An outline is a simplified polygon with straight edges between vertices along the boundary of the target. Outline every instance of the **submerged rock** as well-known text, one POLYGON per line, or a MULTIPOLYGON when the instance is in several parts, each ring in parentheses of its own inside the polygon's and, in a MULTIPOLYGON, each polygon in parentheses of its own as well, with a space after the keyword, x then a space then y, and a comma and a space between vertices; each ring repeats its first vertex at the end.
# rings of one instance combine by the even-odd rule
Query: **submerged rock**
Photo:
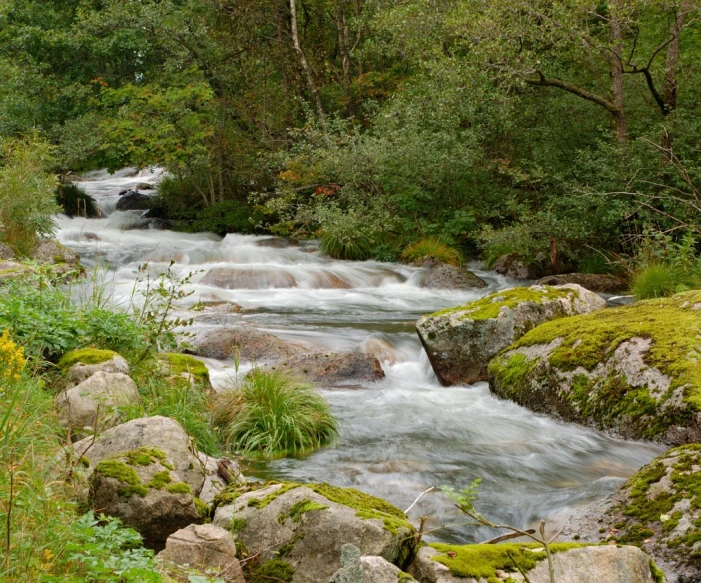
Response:
POLYGON ((193 344, 192 353, 200 356, 214 358, 222 360, 232 358, 236 350, 242 360, 253 361, 270 361, 279 360, 301 354, 305 351, 302 347, 283 340, 271 333, 248 327, 220 327, 207 330, 197 336, 193 344))
POLYGON ((604 274, 592 274, 570 273, 572 274, 554 275, 548 276, 541 279, 537 282, 537 285, 549 285, 553 286, 569 284, 577 284, 591 291, 599 293, 610 293, 621 292, 627 290, 629 286, 626 280, 616 276, 604 274))
POLYGON ((417 323, 416 328, 436 375, 444 385, 469 384, 487 379, 487 364, 491 358, 535 326, 549 320, 602 309, 607 305, 603 298, 577 285, 573 284, 559 287, 537 286, 504 290, 487 296, 477 301, 422 317, 417 323))
POLYGON ((541 278, 552 273, 551 268, 543 254, 539 254, 535 261, 529 262, 520 258, 515 254, 507 254, 498 258, 494 264, 493 269, 496 273, 515 279, 530 280, 541 278))
MULTIPOLYGON (((551 583, 549 569, 545 551, 538 545, 528 545, 508 543, 491 545, 479 544, 460 546, 433 544, 421 548, 410 571, 420 583, 483 583, 487 581, 523 581, 522 570, 531 583, 551 583)), ((585 546, 569 543, 553 543, 551 547, 557 583, 664 583, 658 577, 659 572, 651 562, 650 557, 634 546, 585 546)))
POLYGON ((213 524, 234 530, 238 541, 245 547, 249 556, 260 555, 261 569, 283 569, 291 578, 283 579, 297 583, 327 583, 329 579, 341 566, 341 547, 349 543, 356 546, 363 555, 379 556, 391 563, 401 565, 410 557, 414 542, 414 529, 401 511, 385 501, 355 490, 322 484, 269 483, 228 490, 216 498, 213 524))
POLYGON ((701 367, 698 336, 701 329, 701 292, 695 291, 676 295, 671 298, 639 302, 633 305, 545 323, 528 333, 490 362, 489 379, 493 392, 538 412, 551 414, 568 421, 595 427, 625 438, 656 440, 674 445, 701 441, 701 367))
POLYGON ((264 269, 248 268, 244 269, 228 268, 214 268, 209 270, 201 280, 200 283, 204 285, 208 285, 225 289, 263 289, 292 288, 298 286, 295 278, 290 274, 284 271, 277 269, 264 269))
POLYGON ((141 210, 147 210, 151 208, 154 199, 148 195, 141 194, 135 191, 129 191, 120 198, 116 205, 116 211, 141 210))
POLYGON ((689 583, 701 581, 701 554, 699 550, 701 536, 701 445, 691 444, 671 449, 642 468, 617 491, 602 503, 596 503, 576 511, 565 524, 563 536, 591 542, 603 542, 634 545, 653 556, 659 567, 667 574, 669 582, 689 583))
POLYGON ((289 371, 301 379, 327 386, 373 382, 384 378, 384 372, 377 358, 371 355, 353 352, 333 352, 307 355, 286 360, 271 367, 276 370, 289 371))

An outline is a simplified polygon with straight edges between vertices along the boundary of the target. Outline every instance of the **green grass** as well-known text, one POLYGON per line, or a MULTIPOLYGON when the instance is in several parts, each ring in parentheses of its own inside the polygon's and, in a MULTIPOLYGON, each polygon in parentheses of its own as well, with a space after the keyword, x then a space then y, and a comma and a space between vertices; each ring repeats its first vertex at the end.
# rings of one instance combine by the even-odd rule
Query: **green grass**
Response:
POLYGON ((326 232, 321 236, 320 243, 320 249, 327 255, 335 259, 350 260, 366 260, 373 256, 373 246, 371 241, 364 235, 359 235, 352 237, 338 235, 330 232, 326 232))
POLYGON ((687 274, 674 266, 664 263, 657 263, 649 266, 634 275, 632 285, 632 292, 638 300, 668 297, 672 295, 698 287, 701 282, 701 278, 692 274, 687 274))
POLYGON ((462 257, 460 252, 446 244, 436 237, 428 237, 407 246, 402 252, 401 257, 404 261, 411 262, 418 261, 426 257, 432 257, 440 262, 459 266, 462 262, 462 257))
POLYGON ((94 218, 99 216, 98 208, 95 199, 78 186, 73 183, 59 185, 56 196, 56 201, 62 208, 65 214, 71 217, 82 216, 89 218, 94 218))
POLYGON ((240 387, 228 390, 218 394, 214 404, 213 421, 218 426, 222 438, 228 447, 256 457, 273 458, 288 455, 305 453, 332 442, 337 437, 337 425, 324 398, 311 385, 300 382, 285 372, 254 369, 243 381, 240 387))

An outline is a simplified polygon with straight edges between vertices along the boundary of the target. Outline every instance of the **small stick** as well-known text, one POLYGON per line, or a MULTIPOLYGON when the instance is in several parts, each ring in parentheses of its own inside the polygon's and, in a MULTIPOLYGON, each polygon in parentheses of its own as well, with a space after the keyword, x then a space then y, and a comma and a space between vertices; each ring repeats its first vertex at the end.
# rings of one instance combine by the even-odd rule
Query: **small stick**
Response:
POLYGON ((408 513, 416 504, 422 496, 434 490, 436 488, 432 486, 426 490, 421 493, 414 501, 404 512, 404 514, 408 514, 408 513))

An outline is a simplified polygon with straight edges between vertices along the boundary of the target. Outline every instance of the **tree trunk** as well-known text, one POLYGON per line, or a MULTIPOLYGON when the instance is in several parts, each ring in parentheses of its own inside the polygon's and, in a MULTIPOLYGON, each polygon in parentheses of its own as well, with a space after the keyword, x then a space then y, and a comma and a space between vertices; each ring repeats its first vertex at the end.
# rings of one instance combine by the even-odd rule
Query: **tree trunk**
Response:
POLYGON ((321 101, 313 76, 312 72, 303 50, 302 49, 299 40, 297 21, 296 0, 289 0, 291 17, 291 31, 294 49, 297 53, 303 70, 306 77, 307 84, 316 108, 321 128, 326 133, 325 115, 321 101))
POLYGON ((677 72, 679 59, 680 33, 684 24, 685 14, 689 7, 690 0, 683 0, 670 25, 670 35, 673 39, 667 49, 665 77, 664 100, 669 111, 676 109, 677 103, 677 72))
POLYGON ((612 94, 612 101, 618 110, 618 113, 614 117, 615 132, 616 138, 619 144, 624 144, 627 140, 627 123, 624 106, 623 59, 623 39, 621 23, 618 7, 616 3, 612 3, 610 14, 610 30, 612 53, 610 60, 611 64, 612 94))
POLYGON ((350 43, 349 30, 345 14, 345 0, 337 0, 338 2, 336 21, 336 25, 338 32, 338 38, 339 48, 342 64, 342 81, 346 106, 346 111, 349 111, 351 100, 351 66, 350 53, 351 47, 350 43))

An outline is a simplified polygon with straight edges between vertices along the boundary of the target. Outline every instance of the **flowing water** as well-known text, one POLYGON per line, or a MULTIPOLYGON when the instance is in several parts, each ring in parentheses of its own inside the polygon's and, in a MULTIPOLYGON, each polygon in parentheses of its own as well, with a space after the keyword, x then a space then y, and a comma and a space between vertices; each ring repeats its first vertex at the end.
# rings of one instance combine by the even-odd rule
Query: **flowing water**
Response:
MULTIPOLYGON (((145 182, 156 183, 157 173, 125 171, 112 175, 100 172, 87 175, 81 185, 98 200, 104 216, 99 220, 59 218, 59 239, 79 252, 85 265, 107 264, 117 303, 131 295, 138 266, 147 261, 153 269, 165 269, 172 260, 179 275, 194 272, 192 299, 210 303, 198 316, 194 329, 233 324, 252 325, 315 350, 362 350, 379 355, 387 377, 380 382, 352 388, 321 388, 340 423, 339 443, 302 458, 284 459, 247 467, 248 475, 302 481, 324 481, 373 493, 405 509, 429 486, 467 487, 476 477, 482 478, 478 509, 491 519, 523 527, 544 518, 558 519, 574 506, 602 497, 664 449, 659 446, 610 438, 594 431, 554 420, 492 396, 486 383, 444 389, 436 380, 413 327, 420 315, 469 301, 516 283, 472 266, 490 287, 471 293, 428 290, 418 287, 421 269, 398 264, 335 261, 324 257, 314 245, 278 248, 269 246, 270 238, 238 235, 187 234, 150 228, 139 211, 115 212, 119 192, 145 182), (252 270, 254 281, 295 286, 265 289, 223 289, 199 282, 214 268, 252 270), (223 309, 221 303, 234 302, 243 308, 241 314, 223 309)), ((470 527, 449 525, 462 521, 444 495, 432 492, 421 499, 409 516, 431 515, 428 527, 438 529, 431 535, 440 540, 471 542, 470 527)), ((220 386, 234 379, 233 362, 206 359, 214 384, 220 386)))

